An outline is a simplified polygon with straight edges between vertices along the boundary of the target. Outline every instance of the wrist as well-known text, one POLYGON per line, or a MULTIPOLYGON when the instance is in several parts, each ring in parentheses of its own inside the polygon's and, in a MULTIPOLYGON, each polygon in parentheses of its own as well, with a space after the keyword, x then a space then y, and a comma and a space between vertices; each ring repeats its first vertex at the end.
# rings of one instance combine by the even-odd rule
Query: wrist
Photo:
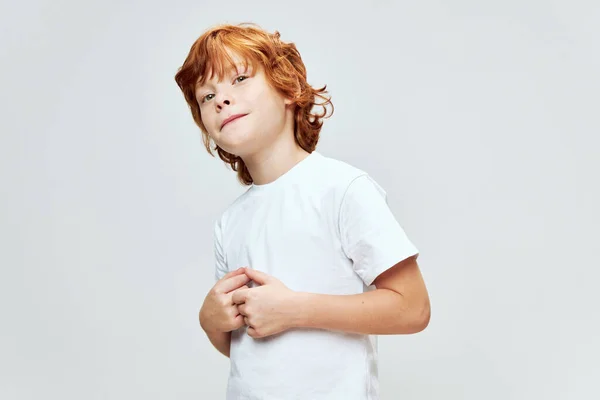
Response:
POLYGON ((305 326, 307 318, 308 293, 300 292, 293 292, 290 301, 290 320, 289 322, 290 328, 301 328, 305 326))

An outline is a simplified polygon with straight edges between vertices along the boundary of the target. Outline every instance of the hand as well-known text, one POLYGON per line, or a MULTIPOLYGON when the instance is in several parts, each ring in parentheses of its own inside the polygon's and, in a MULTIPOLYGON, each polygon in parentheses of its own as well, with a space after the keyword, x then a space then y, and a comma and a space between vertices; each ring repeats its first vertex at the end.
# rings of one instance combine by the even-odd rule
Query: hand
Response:
POLYGON ((244 322, 248 327, 247 331, 248 335, 254 338, 260 338, 282 332, 292 327, 295 313, 295 292, 286 287, 281 281, 265 273, 249 268, 245 268, 245 275, 260 286, 249 289, 240 289, 233 293, 232 300, 237 306, 240 313, 243 317, 244 322))
POLYGON ((229 332, 244 326, 244 317, 239 313, 237 305, 232 300, 233 295, 238 290, 249 289, 246 285, 250 280, 248 276, 244 274, 244 268, 239 269, 228 273, 216 283, 207 295, 200 310, 199 315, 200 324, 205 331, 220 332, 229 332))

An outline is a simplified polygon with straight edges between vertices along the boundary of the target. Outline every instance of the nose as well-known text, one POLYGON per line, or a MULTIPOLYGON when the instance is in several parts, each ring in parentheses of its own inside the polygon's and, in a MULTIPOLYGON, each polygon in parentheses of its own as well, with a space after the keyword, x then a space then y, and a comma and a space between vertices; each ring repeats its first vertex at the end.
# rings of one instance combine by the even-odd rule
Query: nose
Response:
POLYGON ((216 97, 216 103, 215 101, 216 106, 219 111, 223 109, 226 106, 230 106, 232 103, 231 95, 230 97, 228 94, 218 94, 216 97))

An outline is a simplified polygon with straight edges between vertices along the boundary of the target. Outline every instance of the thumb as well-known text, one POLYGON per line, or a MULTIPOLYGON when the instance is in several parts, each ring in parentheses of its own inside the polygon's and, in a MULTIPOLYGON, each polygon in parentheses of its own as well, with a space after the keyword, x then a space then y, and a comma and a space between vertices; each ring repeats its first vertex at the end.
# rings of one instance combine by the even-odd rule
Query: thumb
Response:
POLYGON ((256 270, 248 267, 246 267, 245 270, 245 274, 252 280, 260 285, 271 283, 275 280, 275 278, 261 271, 256 270))

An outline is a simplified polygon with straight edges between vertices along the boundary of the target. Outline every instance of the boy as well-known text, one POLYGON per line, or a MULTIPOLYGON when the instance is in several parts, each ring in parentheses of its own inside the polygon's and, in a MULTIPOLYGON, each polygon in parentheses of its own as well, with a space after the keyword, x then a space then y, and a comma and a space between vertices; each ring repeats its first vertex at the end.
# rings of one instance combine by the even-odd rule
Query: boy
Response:
POLYGON ((231 359, 226 399, 255 399, 358 400, 379 398, 375 334, 416 334, 428 325, 430 313, 429 297, 416 260, 419 254, 388 208, 384 190, 366 173, 343 162, 326 157, 315 150, 330 99, 324 95, 326 87, 316 89, 307 84, 305 67, 294 44, 281 41, 278 31, 271 35, 252 24, 218 26, 206 32, 197 40, 176 76, 176 80, 202 133, 207 152, 216 150, 221 159, 230 165, 248 190, 227 208, 214 225, 214 243, 216 262, 216 284, 206 297, 199 314, 201 326, 216 349, 231 359), (322 107, 323 113, 313 113, 314 106, 322 107))

